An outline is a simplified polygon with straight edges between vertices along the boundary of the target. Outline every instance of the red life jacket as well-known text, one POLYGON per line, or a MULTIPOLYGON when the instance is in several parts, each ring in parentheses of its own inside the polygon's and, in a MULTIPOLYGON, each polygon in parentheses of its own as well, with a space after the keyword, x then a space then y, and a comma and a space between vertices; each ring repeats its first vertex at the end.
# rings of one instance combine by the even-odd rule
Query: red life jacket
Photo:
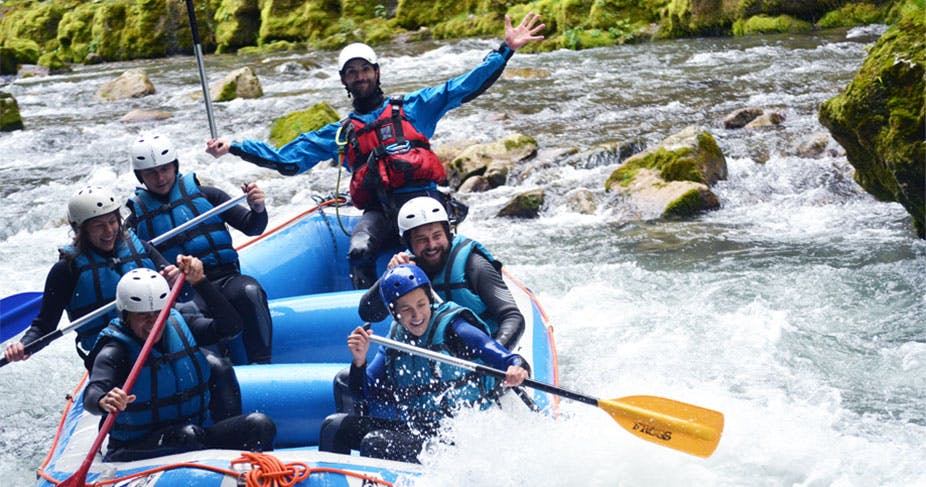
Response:
POLYGON ((357 118, 349 117, 343 122, 348 132, 347 160, 351 168, 350 194, 354 206, 359 209, 379 205, 388 205, 392 191, 404 187, 428 185, 433 182, 439 185, 446 185, 446 172, 438 157, 431 151, 428 139, 415 128, 406 118, 400 98, 393 98, 374 122, 367 124, 357 118))

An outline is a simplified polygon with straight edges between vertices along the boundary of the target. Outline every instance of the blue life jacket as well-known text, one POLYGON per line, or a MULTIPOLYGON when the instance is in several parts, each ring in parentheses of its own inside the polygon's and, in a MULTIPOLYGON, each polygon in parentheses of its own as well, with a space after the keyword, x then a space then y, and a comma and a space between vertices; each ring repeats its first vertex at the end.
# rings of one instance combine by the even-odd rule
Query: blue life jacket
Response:
MULTIPOLYGON (((164 327, 160 343, 154 347, 140 372, 130 393, 136 395, 136 400, 128 405, 125 411, 120 412, 109 434, 112 440, 119 442, 131 442, 166 427, 189 424, 204 426, 210 425, 209 406, 210 394, 209 390, 210 368, 205 356, 199 349, 193 335, 181 314, 173 308, 164 327)), ((143 344, 124 322, 116 318, 100 334, 100 339, 111 337, 125 344, 133 361, 140 355, 143 344)))
POLYGON ((502 266, 483 245, 476 241, 456 234, 452 240, 449 254, 443 268, 431 278, 431 286, 441 297, 445 301, 452 301, 472 311, 480 317, 488 327, 490 336, 494 336, 498 331, 499 325, 497 321, 486 314, 486 306, 479 296, 467 286, 465 271, 466 264, 471 253, 475 251, 482 255, 499 270, 502 266))
MULTIPOLYGON (((457 366, 441 363, 416 355, 389 349, 386 353, 385 369, 390 381, 394 386, 394 394, 400 419, 410 422, 436 423, 459 407, 475 404, 492 389, 495 381, 491 377, 470 372, 457 366)), ((448 300, 434 309, 427 329, 420 338, 407 332, 401 324, 394 321, 388 335, 394 340, 451 355, 444 341, 448 326, 461 316, 475 326, 487 332, 485 324, 469 310, 448 300)), ((487 401, 483 401, 483 408, 491 404, 487 401)))
MULTIPOLYGON (((73 321, 115 300, 116 289, 119 279, 126 273, 135 268, 145 268, 156 269, 155 264, 145 249, 142 241, 130 230, 126 232, 127 238, 117 239, 112 256, 104 256, 91 247, 83 252, 79 252, 73 245, 68 245, 60 249, 60 253, 66 258, 70 259, 77 277, 76 285, 66 309, 69 319, 73 321)), ((95 342, 98 334, 117 315, 113 309, 107 314, 89 322, 78 329, 76 340, 83 350, 90 350, 95 342)))
MULTIPOLYGON (((210 210, 214 207, 200 190, 193 173, 182 175, 178 173, 176 182, 168 194, 168 203, 164 203, 153 194, 144 188, 137 188, 134 197, 127 203, 137 219, 136 230, 139 237, 146 240, 151 240, 210 210)), ((206 270, 225 264, 238 264, 238 255, 232 244, 232 238, 222 217, 216 215, 156 246, 169 262, 175 262, 177 255, 190 255, 200 258, 206 270)))

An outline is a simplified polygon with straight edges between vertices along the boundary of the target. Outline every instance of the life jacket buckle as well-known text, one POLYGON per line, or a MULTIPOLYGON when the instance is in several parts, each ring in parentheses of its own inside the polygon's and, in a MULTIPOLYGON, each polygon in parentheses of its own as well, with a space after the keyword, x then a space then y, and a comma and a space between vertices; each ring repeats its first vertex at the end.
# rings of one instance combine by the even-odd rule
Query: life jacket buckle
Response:
POLYGON ((402 143, 395 143, 387 145, 385 148, 386 153, 392 155, 396 154, 400 154, 408 152, 411 148, 411 144, 407 140, 402 143))

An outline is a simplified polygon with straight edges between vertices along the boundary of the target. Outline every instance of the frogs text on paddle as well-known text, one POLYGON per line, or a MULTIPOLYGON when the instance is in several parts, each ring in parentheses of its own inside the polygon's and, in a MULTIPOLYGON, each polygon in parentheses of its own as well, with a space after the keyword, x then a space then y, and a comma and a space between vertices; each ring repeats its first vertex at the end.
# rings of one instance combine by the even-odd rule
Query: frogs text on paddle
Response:
POLYGON ((633 431, 638 431, 658 439, 666 441, 670 441, 672 437, 672 432, 667 430, 661 430, 653 426, 652 426, 637 422, 635 422, 633 426, 633 431))

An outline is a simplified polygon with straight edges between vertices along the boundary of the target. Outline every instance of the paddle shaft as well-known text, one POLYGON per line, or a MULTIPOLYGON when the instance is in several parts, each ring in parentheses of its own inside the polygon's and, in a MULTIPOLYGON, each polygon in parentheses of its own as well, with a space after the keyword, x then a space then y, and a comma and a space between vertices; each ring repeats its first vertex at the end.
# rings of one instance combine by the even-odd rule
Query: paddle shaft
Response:
POLYGON ((217 131, 214 119, 212 105, 208 88, 203 59, 202 46, 192 0, 186 0, 187 9, 194 46, 194 52, 197 62, 198 68, 206 109, 211 138, 213 139, 217 138, 217 131))
MULTIPOLYGON (((506 379, 506 372, 452 356, 417 347, 376 335, 370 335, 369 340, 387 347, 426 357, 436 361, 452 365, 475 372, 493 376, 502 379, 506 379)), ((531 379, 525 379, 521 385, 531 388, 588 404, 598 406, 598 400, 594 398, 531 379)))
MULTIPOLYGON (((181 274, 178 279, 148 336, 122 388, 127 395, 131 393, 132 388, 152 349, 159 337, 174 304, 180 293, 186 278, 186 274, 181 274)), ((84 487, 87 473, 106 436, 112 427, 119 411, 108 414, 97 436, 81 466, 74 474, 59 485, 67 487, 74 486, 84 487)))
MULTIPOLYGON (((72 322, 64 328, 57 329, 24 346, 26 355, 44 347, 65 334, 82 326, 89 322, 98 318, 111 311, 115 306, 115 300, 72 322)), ((246 193, 230 200, 198 216, 151 240, 151 245, 157 245, 179 234, 209 218, 228 210, 247 198, 246 193)), ((5 366, 8 362, 4 356, 0 361, 0 367, 5 366)))

